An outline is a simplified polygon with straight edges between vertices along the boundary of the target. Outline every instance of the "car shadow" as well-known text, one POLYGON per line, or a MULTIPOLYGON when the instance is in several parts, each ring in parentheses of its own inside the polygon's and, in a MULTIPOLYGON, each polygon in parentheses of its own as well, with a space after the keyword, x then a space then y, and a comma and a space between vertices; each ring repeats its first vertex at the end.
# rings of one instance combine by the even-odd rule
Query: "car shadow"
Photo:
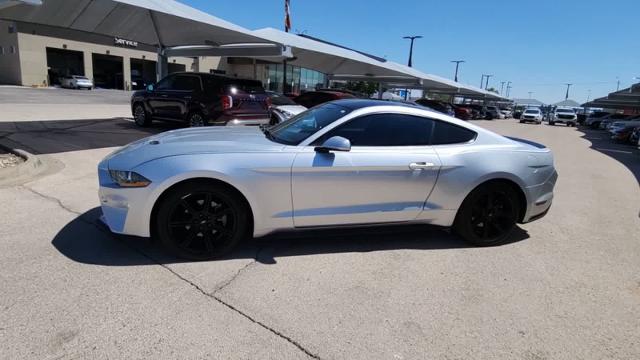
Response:
POLYGON ((73 151, 122 146, 157 133, 178 128, 181 124, 165 122, 154 122, 152 126, 144 128, 135 125, 132 119, 124 118, 107 118, 103 119, 63 120, 0 122, 0 142, 9 147, 22 149, 34 154, 50 154, 73 151))
MULTIPOLYGON (((431 251, 449 249, 460 249, 473 247, 443 228, 426 225, 406 225, 404 226, 384 226, 356 229, 301 231, 282 233, 246 241, 225 257, 214 261, 221 261, 235 259, 254 259, 263 264, 276 264, 278 258, 284 257, 342 253, 362 253, 399 250, 431 251)), ((52 240, 52 245, 62 254, 71 260, 80 263, 105 266, 133 266, 181 263, 187 261, 176 258, 161 251, 160 246, 150 239, 112 234, 98 219, 101 213, 100 208, 94 208, 81 215, 63 227, 52 240)), ((508 244, 517 242, 530 238, 526 231, 517 226, 508 244)))
POLYGON ((581 137, 591 143, 590 148, 603 154, 623 164, 635 177, 640 186, 640 152, 635 145, 614 142, 606 131, 602 130, 595 130, 581 125, 578 129, 582 133, 581 137))

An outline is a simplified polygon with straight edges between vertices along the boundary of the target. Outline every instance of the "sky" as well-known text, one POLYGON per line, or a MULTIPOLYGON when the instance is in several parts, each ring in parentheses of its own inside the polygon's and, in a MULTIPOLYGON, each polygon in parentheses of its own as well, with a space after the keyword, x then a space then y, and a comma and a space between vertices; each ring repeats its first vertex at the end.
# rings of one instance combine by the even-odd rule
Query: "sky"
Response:
MULTIPOLYGON (((482 74, 491 74, 489 87, 501 88, 501 82, 512 81, 511 98, 534 98, 549 103, 565 100, 566 83, 572 83, 569 98, 581 103, 590 98, 605 96, 616 89, 619 80, 621 89, 640 79, 640 0, 455 0, 291 0, 292 31, 306 34, 405 64, 408 59, 409 41, 401 38, 408 35, 422 35, 423 39, 416 40, 412 65, 421 71, 453 79, 455 66, 450 60, 466 60, 460 65, 459 81, 479 87, 482 74)), ((245 0, 241 2, 224 0, 179 0, 184 3, 251 30, 269 27, 284 29, 284 0, 245 0)))

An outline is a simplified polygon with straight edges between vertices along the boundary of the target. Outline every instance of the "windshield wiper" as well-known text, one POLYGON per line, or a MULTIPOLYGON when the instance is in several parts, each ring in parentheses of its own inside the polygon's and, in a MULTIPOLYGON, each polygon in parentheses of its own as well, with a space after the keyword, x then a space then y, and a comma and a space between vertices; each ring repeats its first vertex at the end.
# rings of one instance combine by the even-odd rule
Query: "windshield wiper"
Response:
POLYGON ((262 131, 268 139, 273 140, 274 138, 274 136, 269 129, 269 127, 265 125, 264 125, 260 127, 262 131))

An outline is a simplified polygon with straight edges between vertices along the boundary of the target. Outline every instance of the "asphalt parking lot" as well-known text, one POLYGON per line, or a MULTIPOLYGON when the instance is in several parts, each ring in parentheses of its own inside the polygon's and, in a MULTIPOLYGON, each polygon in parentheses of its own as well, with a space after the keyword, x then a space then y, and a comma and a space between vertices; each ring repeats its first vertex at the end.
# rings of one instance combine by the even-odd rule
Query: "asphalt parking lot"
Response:
POLYGON ((252 240, 221 261, 183 262, 163 254, 149 240, 114 236, 99 225, 96 164, 115 147, 170 127, 162 125, 140 130, 128 118, 128 95, 115 93, 101 101, 85 98, 89 92, 73 92, 43 103, 43 90, 26 89, 24 95, 1 100, 0 142, 38 154, 51 166, 48 172, 27 183, 0 188, 0 276, 0 358, 131 358, 310 359, 640 359, 640 155, 633 147, 613 144, 599 131, 518 123, 514 120, 478 121, 480 125, 502 134, 542 142, 554 151, 559 176, 554 203, 547 217, 521 227, 508 245, 475 249, 440 228, 420 227, 300 234, 252 240))

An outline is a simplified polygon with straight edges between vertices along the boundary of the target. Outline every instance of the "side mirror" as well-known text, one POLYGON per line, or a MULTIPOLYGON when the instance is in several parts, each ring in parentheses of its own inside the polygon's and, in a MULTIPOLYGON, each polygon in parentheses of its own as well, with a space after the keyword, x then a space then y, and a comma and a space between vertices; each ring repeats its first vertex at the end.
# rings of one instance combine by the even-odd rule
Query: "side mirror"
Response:
POLYGON ((150 85, 147 85, 146 89, 151 92, 154 91, 154 85, 152 84, 148 84, 150 85))
POLYGON ((351 150, 351 145, 350 140, 339 136, 335 136, 328 139, 320 146, 315 147, 314 151, 321 153, 328 153, 332 151, 338 151, 347 152, 351 150))

